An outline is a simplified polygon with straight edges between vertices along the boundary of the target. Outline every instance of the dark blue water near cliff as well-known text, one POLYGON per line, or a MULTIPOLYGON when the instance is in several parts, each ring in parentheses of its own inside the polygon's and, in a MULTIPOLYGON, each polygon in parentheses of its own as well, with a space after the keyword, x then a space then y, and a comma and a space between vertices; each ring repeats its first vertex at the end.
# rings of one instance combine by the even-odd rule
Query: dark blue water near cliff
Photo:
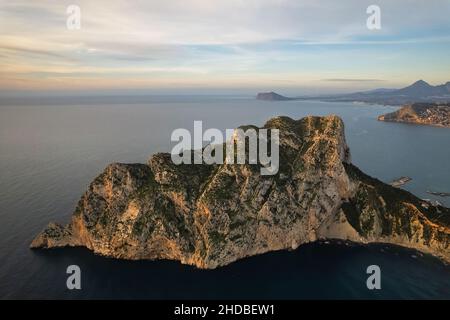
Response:
POLYGON ((428 194, 426 190, 450 192, 450 129, 377 122, 376 116, 396 109, 391 107, 348 104, 292 101, 267 103, 243 97, 153 97, 146 100, 95 101, 94 105, 85 101, 80 105, 65 102, 0 106, 0 298, 204 298, 450 298, 450 268, 435 258, 402 248, 382 245, 358 246, 333 243, 316 243, 303 246, 293 252, 276 252, 246 259, 216 270, 200 270, 171 261, 120 261, 96 256, 84 249, 76 248, 47 251, 31 251, 27 247, 35 235, 50 221, 67 222, 79 198, 91 180, 110 162, 143 162, 154 152, 171 150, 170 134, 174 128, 192 129, 194 120, 203 120, 205 128, 233 128, 244 123, 262 125, 270 116, 287 115, 297 119, 309 114, 320 115, 337 114, 345 120, 347 139, 354 163, 367 173, 387 182, 400 176, 409 176, 414 179, 405 188, 420 197, 432 199, 450 206, 449 198, 439 198, 428 194), (72 264, 79 265, 82 271, 82 291, 66 290, 66 267, 72 264), (366 267, 373 264, 380 265, 382 276, 382 290, 370 292, 366 287, 366 267))

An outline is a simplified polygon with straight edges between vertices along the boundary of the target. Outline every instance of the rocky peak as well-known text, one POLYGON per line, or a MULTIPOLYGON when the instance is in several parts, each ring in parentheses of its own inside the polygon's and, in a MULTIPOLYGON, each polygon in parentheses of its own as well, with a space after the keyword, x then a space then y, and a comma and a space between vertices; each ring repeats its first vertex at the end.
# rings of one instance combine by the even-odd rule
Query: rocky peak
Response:
POLYGON ((323 238, 345 239, 364 243, 372 241, 393 243, 416 248, 449 259, 450 232, 449 227, 450 209, 430 205, 407 192, 394 188, 364 174, 350 163, 350 152, 345 141, 344 124, 340 118, 334 115, 325 117, 308 117, 298 120, 285 117, 276 117, 266 122, 264 128, 280 129, 280 171, 274 176, 261 176, 258 165, 243 164, 199 165, 173 165, 169 154, 162 153, 152 156, 147 164, 112 164, 93 181, 81 199, 68 225, 64 227, 52 223, 30 244, 34 248, 48 248, 64 246, 84 246, 101 255, 125 259, 173 259, 202 268, 215 268, 245 257, 282 249, 294 249, 303 243, 323 238))
POLYGON ((421 79, 422 80, 419 80, 412 84, 411 87, 430 87, 432 86, 425 81, 421 79))

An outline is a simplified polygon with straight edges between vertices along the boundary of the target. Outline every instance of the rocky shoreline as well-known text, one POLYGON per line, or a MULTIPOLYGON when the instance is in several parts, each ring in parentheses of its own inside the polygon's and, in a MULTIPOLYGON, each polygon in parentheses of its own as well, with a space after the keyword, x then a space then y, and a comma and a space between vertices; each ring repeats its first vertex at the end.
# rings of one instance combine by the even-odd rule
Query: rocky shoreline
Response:
POLYGON ((407 123, 443 127, 450 127, 450 103, 416 103, 411 105, 406 105, 394 112, 379 116, 378 119, 379 121, 407 123))
POLYGON ((282 117, 270 119, 263 127, 280 129, 280 170, 275 176, 261 176, 258 165, 223 164, 219 165, 173 165, 169 154, 154 154, 146 164, 111 164, 91 184, 80 200, 70 223, 65 226, 52 223, 32 241, 31 248, 49 248, 69 246, 84 246, 98 254, 119 259, 168 259, 202 268, 214 268, 226 265, 242 258, 272 251, 297 248, 301 244, 323 239, 338 239, 364 243, 388 243, 416 249, 450 261, 450 209, 440 206, 431 206, 408 192, 388 185, 363 173, 351 163, 350 152, 345 140, 343 121, 336 116, 308 117, 298 120, 282 117))

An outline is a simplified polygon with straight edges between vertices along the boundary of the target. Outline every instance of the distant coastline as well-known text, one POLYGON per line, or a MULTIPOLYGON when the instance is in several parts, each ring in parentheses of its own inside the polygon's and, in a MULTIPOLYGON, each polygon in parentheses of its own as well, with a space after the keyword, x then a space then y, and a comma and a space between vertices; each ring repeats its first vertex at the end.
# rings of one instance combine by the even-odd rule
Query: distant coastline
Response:
POLYGON ((269 101, 307 100, 317 100, 329 102, 358 102, 374 104, 400 106, 403 105, 423 102, 424 103, 446 103, 450 102, 450 81, 440 85, 433 86, 422 80, 418 80, 409 86, 399 89, 385 89, 383 88, 367 91, 344 94, 310 96, 288 97, 282 95, 274 92, 263 92, 257 94, 257 99, 269 101))

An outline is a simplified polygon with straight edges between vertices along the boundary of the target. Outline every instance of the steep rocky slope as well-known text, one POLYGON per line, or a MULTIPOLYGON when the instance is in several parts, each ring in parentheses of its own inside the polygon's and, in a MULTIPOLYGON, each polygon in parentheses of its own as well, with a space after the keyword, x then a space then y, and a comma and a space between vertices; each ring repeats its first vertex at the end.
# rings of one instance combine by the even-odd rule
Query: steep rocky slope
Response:
POLYGON ((173 259, 202 268, 213 268, 228 264, 238 259, 274 250, 293 249, 302 244, 321 238, 347 239, 359 242, 386 242, 416 248, 450 260, 450 210, 421 200, 407 192, 390 186, 366 175, 350 163, 350 153, 345 141, 343 120, 335 116, 307 117, 297 121, 284 117, 273 118, 265 124, 264 128, 276 128, 280 130, 280 170, 275 176, 261 176, 259 165, 173 165, 169 154, 156 154, 149 159, 148 164, 111 164, 92 182, 80 201, 69 224, 65 227, 52 223, 30 244, 34 248, 48 248, 66 246, 84 246, 101 255, 126 259, 173 259))

